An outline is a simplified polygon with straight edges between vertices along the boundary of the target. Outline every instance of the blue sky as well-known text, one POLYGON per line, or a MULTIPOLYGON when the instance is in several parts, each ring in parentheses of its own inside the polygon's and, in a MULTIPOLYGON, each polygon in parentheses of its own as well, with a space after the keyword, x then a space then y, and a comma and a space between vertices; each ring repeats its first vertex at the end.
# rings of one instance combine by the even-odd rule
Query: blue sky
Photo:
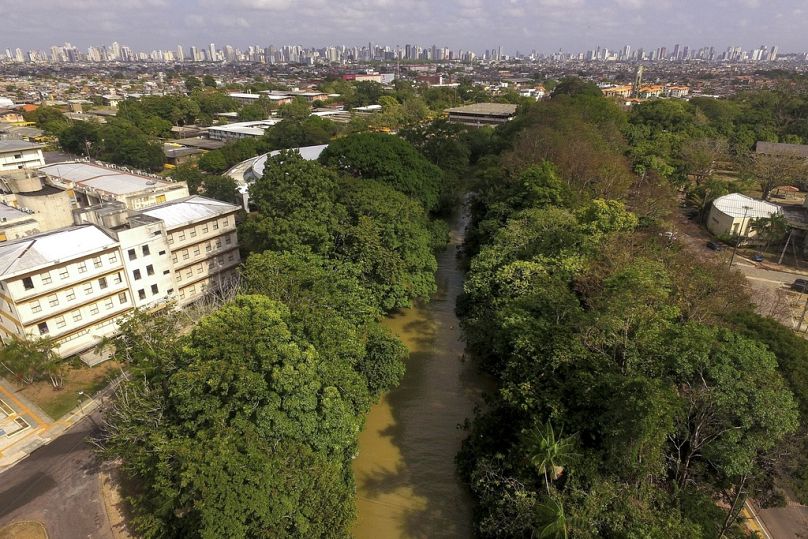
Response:
POLYGON ((23 0, 0 0, 0 12, 3 18, 0 48, 43 48, 68 41, 83 49, 92 44, 107 44, 115 40, 139 50, 156 48, 173 49, 178 45, 231 44, 238 47, 295 44, 307 46, 368 43, 438 45, 479 51, 501 45, 506 52, 523 51, 583 50, 601 45, 614 49, 630 43, 634 48, 671 47, 676 43, 693 47, 738 45, 746 48, 775 44, 783 51, 807 51, 808 47, 808 2, 802 0, 348 0, 122 0, 27 0, 21 10, 23 0))

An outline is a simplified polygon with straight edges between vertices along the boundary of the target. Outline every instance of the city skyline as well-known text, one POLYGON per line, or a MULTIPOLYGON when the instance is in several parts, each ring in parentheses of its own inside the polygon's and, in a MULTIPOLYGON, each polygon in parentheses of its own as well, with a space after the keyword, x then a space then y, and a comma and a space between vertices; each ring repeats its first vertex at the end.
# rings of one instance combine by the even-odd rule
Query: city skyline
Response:
MULTIPOLYGON (((681 2, 637 0, 509 0, 502 2, 484 2, 480 0, 451 0, 442 3, 408 2, 404 5, 387 0, 365 0, 349 5, 337 5, 320 0, 292 3, 287 0, 240 0, 226 4, 203 0, 134 0, 111 9, 99 0, 82 0, 67 7, 53 0, 31 0, 26 11, 3 9, 6 22, 0 48, 38 49, 67 41, 81 48, 119 40, 138 50, 175 49, 178 42, 203 46, 212 41, 242 47, 255 42, 266 44, 300 44, 306 47, 377 42, 393 46, 416 42, 429 47, 434 40, 452 48, 479 51, 500 46, 511 53, 535 50, 542 52, 583 50, 597 46, 617 48, 629 43, 638 48, 658 47, 663 43, 689 43, 693 46, 739 46, 748 50, 775 41, 783 52, 801 52, 808 48, 801 31, 808 23, 808 12, 798 0, 781 0, 764 4, 761 0, 717 1, 707 5, 691 0, 681 2), (53 14, 31 25, 30 11, 53 14)), ((1 8, 11 0, 0 0, 1 8)))

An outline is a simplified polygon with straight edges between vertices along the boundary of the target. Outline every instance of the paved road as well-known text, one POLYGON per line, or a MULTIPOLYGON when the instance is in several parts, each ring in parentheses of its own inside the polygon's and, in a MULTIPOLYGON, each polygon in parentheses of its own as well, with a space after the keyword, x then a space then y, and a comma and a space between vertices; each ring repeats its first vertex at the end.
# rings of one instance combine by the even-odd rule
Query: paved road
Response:
POLYGON ((79 422, 57 439, 35 451, 26 459, 0 475, 0 528, 13 521, 23 519, 40 521, 45 525, 51 539, 77 539, 82 538, 109 539, 113 537, 101 496, 98 466, 90 445, 86 441, 87 437, 96 433, 100 414, 96 412, 79 422))
POLYGON ((808 538, 808 507, 796 505, 790 505, 787 507, 758 510, 758 514, 762 519, 773 539, 803 539, 808 538))

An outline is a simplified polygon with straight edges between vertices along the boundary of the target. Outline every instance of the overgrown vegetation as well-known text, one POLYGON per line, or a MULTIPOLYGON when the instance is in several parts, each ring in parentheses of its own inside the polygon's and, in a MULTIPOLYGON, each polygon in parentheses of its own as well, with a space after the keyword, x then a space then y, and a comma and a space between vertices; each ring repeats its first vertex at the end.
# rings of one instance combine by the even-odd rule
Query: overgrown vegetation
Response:
POLYGON ((758 321, 743 291, 743 277, 716 265, 699 262, 660 235, 674 201, 673 189, 699 174, 677 168, 681 149, 698 138, 694 104, 665 100, 640 106, 628 114, 580 84, 566 84, 571 90, 527 109, 519 118, 495 132, 496 154, 481 159, 468 241, 469 269, 459 309, 470 350, 500 386, 485 411, 477 413, 457 461, 476 501, 476 529, 482 537, 629 537, 636 536, 689 537, 744 536, 736 517, 748 495, 766 503, 780 498, 773 471, 789 469, 780 448, 800 433, 799 412, 806 406, 802 373, 808 365, 808 349, 798 337, 773 345, 777 331, 758 321))

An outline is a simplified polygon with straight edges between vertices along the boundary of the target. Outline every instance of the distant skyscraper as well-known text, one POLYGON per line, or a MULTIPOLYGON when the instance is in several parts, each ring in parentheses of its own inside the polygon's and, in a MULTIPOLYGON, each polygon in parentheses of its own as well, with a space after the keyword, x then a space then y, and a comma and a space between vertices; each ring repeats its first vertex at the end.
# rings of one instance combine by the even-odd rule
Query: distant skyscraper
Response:
POLYGON ((185 60, 185 56, 183 47, 182 45, 178 45, 177 47, 176 58, 177 61, 182 62, 185 60))
POLYGON ((208 57, 210 61, 216 61, 217 57, 215 45, 214 43, 210 43, 208 53, 208 57))

